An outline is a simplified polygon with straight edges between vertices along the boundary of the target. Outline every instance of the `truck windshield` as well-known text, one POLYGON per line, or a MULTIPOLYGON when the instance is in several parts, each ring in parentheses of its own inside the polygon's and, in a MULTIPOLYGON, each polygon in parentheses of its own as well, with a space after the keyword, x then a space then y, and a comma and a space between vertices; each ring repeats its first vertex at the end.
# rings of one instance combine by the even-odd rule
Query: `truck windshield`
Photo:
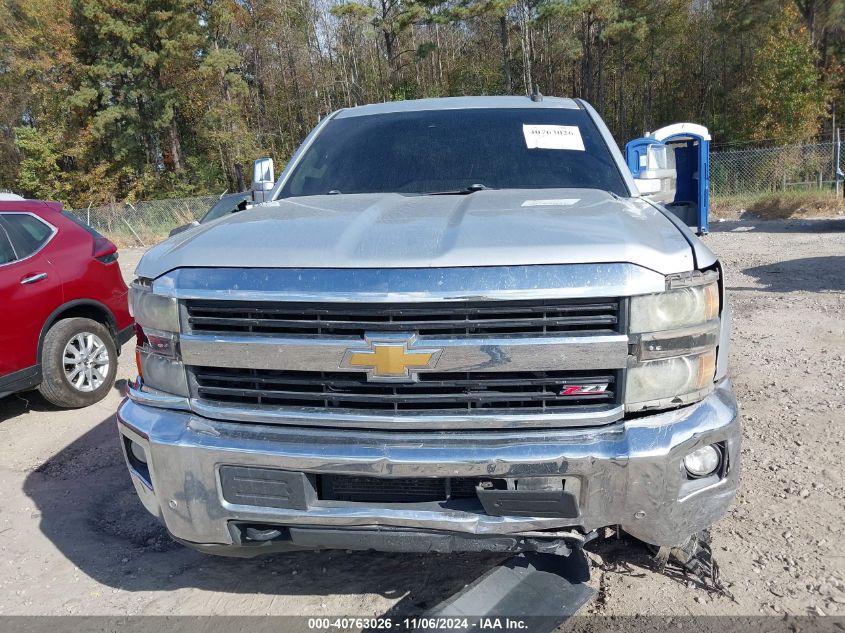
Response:
POLYGON ((554 108, 515 108, 418 111, 338 118, 327 123, 304 154, 280 193, 281 198, 339 193, 468 193, 483 188, 500 189, 593 188, 627 196, 628 192, 615 162, 599 131, 584 110, 554 108))

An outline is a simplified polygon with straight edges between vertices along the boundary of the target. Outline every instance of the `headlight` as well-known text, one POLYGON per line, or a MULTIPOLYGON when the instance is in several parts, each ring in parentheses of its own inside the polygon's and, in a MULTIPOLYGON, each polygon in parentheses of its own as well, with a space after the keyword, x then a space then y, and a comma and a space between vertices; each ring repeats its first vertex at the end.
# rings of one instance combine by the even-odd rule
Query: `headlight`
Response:
POLYGON ((629 368, 627 375, 625 402, 629 410, 640 410, 650 408, 664 408, 668 406, 685 404, 696 399, 701 391, 709 388, 713 383, 715 372, 716 354, 714 350, 702 354, 681 356, 638 363, 629 368))
POLYGON ((706 270, 667 276, 667 290, 660 293, 632 297, 630 302, 629 321, 629 340, 633 348, 626 379, 625 396, 626 411, 637 411, 675 407, 701 400, 712 388, 715 376, 717 347, 720 334, 720 296, 717 270, 706 270))
POLYGON ((178 304, 175 299, 153 294, 149 286, 136 281, 130 288, 130 308, 136 322, 137 345, 136 350, 136 362, 139 375, 147 387, 155 390, 188 397, 187 381, 184 366, 179 357, 179 319, 178 304))
POLYGON ((139 374, 142 378, 144 385, 158 391, 188 397, 187 378, 183 363, 173 358, 168 358, 152 352, 144 348, 139 348, 136 353, 136 358, 139 374))
POLYGON ((176 299, 153 294, 149 286, 133 283, 130 288, 129 299, 130 312, 134 317, 136 322, 142 326, 164 331, 179 332, 179 322, 178 305, 176 299))
POLYGON ((630 311, 630 332, 634 334, 674 329, 701 324, 717 318, 719 314, 719 293, 718 284, 714 282, 703 285, 674 289, 659 293, 632 297, 630 311))

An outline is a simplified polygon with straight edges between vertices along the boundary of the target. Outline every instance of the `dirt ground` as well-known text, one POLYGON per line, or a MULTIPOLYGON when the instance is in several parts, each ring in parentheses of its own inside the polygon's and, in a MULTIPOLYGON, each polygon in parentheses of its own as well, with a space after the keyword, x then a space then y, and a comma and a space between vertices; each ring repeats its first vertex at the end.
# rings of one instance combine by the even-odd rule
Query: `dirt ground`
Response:
MULTIPOLYGON (((725 262, 734 311, 732 373, 745 424, 741 488, 731 513, 713 528, 713 546, 726 584, 735 599, 710 594, 689 580, 655 572, 645 546, 623 537, 589 545, 595 598, 584 612, 607 615, 768 614, 845 614, 843 438, 845 425, 845 219, 825 220, 716 223, 706 242, 725 262)), ((208 557, 175 544, 136 499, 120 455, 113 414, 120 399, 117 387, 104 402, 80 411, 57 411, 32 392, 0 399, 0 614, 243 614, 364 615, 417 612, 441 601, 499 561, 492 556, 427 556, 349 552, 299 553, 249 560, 208 557)), ((123 350, 118 378, 133 377, 131 342, 123 350)), ((128 278, 141 251, 124 250, 121 261, 128 278)))

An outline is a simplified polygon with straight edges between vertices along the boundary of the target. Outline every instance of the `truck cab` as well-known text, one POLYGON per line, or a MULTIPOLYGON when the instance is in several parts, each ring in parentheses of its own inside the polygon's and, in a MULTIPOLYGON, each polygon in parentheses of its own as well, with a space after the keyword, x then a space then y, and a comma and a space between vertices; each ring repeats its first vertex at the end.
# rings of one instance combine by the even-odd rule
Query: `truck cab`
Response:
POLYGON ((138 376, 117 414, 129 474, 145 507, 161 519, 175 539, 206 552, 244 556, 279 551, 334 548, 418 552, 436 551, 567 552, 595 537, 603 527, 618 525, 637 538, 657 546, 679 546, 727 512, 738 482, 740 430, 736 403, 727 373, 730 315, 721 263, 679 217, 640 192, 608 129, 591 105, 576 98, 462 97, 376 104, 341 110, 320 121, 275 181, 270 162, 256 164, 256 207, 181 232, 148 252, 138 266, 130 297, 138 333, 138 376))

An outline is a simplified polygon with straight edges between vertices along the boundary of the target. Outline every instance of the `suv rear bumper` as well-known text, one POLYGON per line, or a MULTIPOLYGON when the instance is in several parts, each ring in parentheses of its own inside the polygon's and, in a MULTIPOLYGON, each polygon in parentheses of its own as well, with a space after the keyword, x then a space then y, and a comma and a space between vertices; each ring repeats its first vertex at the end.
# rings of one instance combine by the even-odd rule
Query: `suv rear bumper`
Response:
POLYGON ((723 380, 705 400, 673 411, 631 419, 601 427, 542 431, 428 432, 378 432, 235 423, 206 419, 190 413, 156 408, 124 400, 116 416, 132 481, 145 507, 163 521, 175 539, 216 554, 250 555, 276 549, 344 547, 406 551, 427 551, 543 549, 548 543, 583 542, 585 533, 616 524, 641 540, 656 545, 678 545, 725 514, 736 492, 739 470, 740 434, 737 407, 729 381, 723 380), (257 467, 311 475, 344 475, 394 478, 399 477, 562 478, 576 483, 577 510, 574 516, 492 516, 479 507, 467 508, 441 503, 375 503, 323 501, 298 489, 291 491, 290 507, 280 507, 277 487, 272 502, 262 506, 260 482, 249 505, 233 503, 224 497, 220 472, 222 466, 257 467), (688 478, 682 460, 692 450, 708 444, 720 444, 726 461, 717 473, 701 479, 688 478), (272 541, 247 543, 241 538, 244 526, 280 527, 280 536, 272 541), (130 440, 144 448, 148 464, 141 463, 127 451, 130 440))

